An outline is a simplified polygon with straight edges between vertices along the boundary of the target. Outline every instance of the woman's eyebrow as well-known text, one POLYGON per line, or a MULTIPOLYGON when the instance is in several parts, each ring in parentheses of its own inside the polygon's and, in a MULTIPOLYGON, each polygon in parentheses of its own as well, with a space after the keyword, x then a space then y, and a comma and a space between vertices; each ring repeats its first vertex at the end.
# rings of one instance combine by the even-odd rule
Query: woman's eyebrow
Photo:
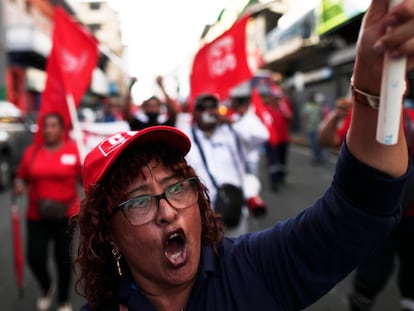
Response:
POLYGON ((127 192, 126 193, 127 196, 129 196, 135 192, 141 191, 144 192, 146 188, 147 189, 148 189, 148 185, 142 185, 140 186, 135 188, 127 192))
MULTIPOLYGON (((170 185, 170 184, 172 180, 176 181, 178 178, 179 177, 175 174, 174 174, 167 176, 158 181, 160 185, 166 186, 164 185, 170 185)), ((126 195, 128 196, 134 193, 134 192, 141 191, 143 192, 148 190, 149 188, 148 184, 143 184, 127 192, 126 195)))

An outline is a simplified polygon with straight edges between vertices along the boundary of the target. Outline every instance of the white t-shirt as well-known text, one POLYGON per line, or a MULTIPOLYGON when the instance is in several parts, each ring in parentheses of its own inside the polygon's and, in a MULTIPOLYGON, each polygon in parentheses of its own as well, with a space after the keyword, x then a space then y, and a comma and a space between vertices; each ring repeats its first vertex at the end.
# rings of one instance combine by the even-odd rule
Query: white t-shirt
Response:
MULTIPOLYGON (((228 183, 238 186, 242 186, 242 180, 244 172, 244 162, 238 151, 235 135, 227 125, 219 125, 210 137, 206 137, 202 131, 196 126, 194 126, 194 131, 203 150, 210 173, 212 174, 218 186, 228 183)), ((186 157, 188 162, 195 170, 199 177, 209 190, 210 198, 213 203, 216 196, 216 189, 208 174, 207 170, 203 162, 200 151, 195 142, 190 127, 182 130, 191 138, 192 146, 186 157)))

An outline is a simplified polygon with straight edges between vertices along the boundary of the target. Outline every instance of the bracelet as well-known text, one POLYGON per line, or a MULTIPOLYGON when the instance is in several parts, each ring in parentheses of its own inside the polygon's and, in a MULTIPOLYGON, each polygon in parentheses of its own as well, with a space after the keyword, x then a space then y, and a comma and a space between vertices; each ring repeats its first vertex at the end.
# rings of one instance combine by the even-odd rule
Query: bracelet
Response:
POLYGON ((362 104, 373 109, 379 110, 380 96, 376 96, 371 94, 369 94, 358 89, 353 85, 353 78, 352 76, 350 82, 352 95, 353 97, 355 102, 362 104))

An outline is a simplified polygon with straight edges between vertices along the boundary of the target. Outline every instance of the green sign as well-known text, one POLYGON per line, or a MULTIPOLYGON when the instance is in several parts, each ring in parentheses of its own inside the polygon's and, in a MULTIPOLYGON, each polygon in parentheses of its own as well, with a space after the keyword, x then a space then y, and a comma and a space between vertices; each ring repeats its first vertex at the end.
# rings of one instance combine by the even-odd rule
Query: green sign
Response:
POLYGON ((6 100, 6 89, 5 85, 0 85, 0 100, 6 100))
POLYGON ((317 29, 317 33, 321 35, 334 28, 344 23, 350 19, 360 14, 365 12, 369 5, 371 1, 369 0, 321 0, 320 7, 320 16, 317 29))

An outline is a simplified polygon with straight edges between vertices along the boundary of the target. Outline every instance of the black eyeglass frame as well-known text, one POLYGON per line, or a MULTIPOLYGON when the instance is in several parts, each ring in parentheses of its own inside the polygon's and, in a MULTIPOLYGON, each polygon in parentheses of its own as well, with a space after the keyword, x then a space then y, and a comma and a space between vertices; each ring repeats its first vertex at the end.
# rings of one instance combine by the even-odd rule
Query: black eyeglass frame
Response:
MULTIPOLYGON (((155 195, 149 194, 140 195, 127 200, 119 204, 113 208, 110 214, 110 219, 116 213, 120 210, 126 219, 133 225, 128 218, 124 209, 127 204, 133 200, 137 199, 139 197, 146 196, 150 196, 156 200, 157 212, 155 215, 157 215, 159 207, 160 200, 163 199, 172 207, 176 210, 183 210, 189 207, 191 207, 190 206, 179 208, 176 207, 169 202, 167 196, 166 192, 165 191, 163 192, 155 195)), ((191 182, 197 187, 199 179, 196 176, 180 180, 168 186, 167 188, 169 188, 185 181, 189 181, 191 182)), ((140 225, 144 224, 149 222, 153 220, 153 219, 150 220, 141 224, 140 225)), ((135 225, 135 226, 139 226, 139 225, 135 225)), ((196 193, 198 190, 197 188, 196 193)))

